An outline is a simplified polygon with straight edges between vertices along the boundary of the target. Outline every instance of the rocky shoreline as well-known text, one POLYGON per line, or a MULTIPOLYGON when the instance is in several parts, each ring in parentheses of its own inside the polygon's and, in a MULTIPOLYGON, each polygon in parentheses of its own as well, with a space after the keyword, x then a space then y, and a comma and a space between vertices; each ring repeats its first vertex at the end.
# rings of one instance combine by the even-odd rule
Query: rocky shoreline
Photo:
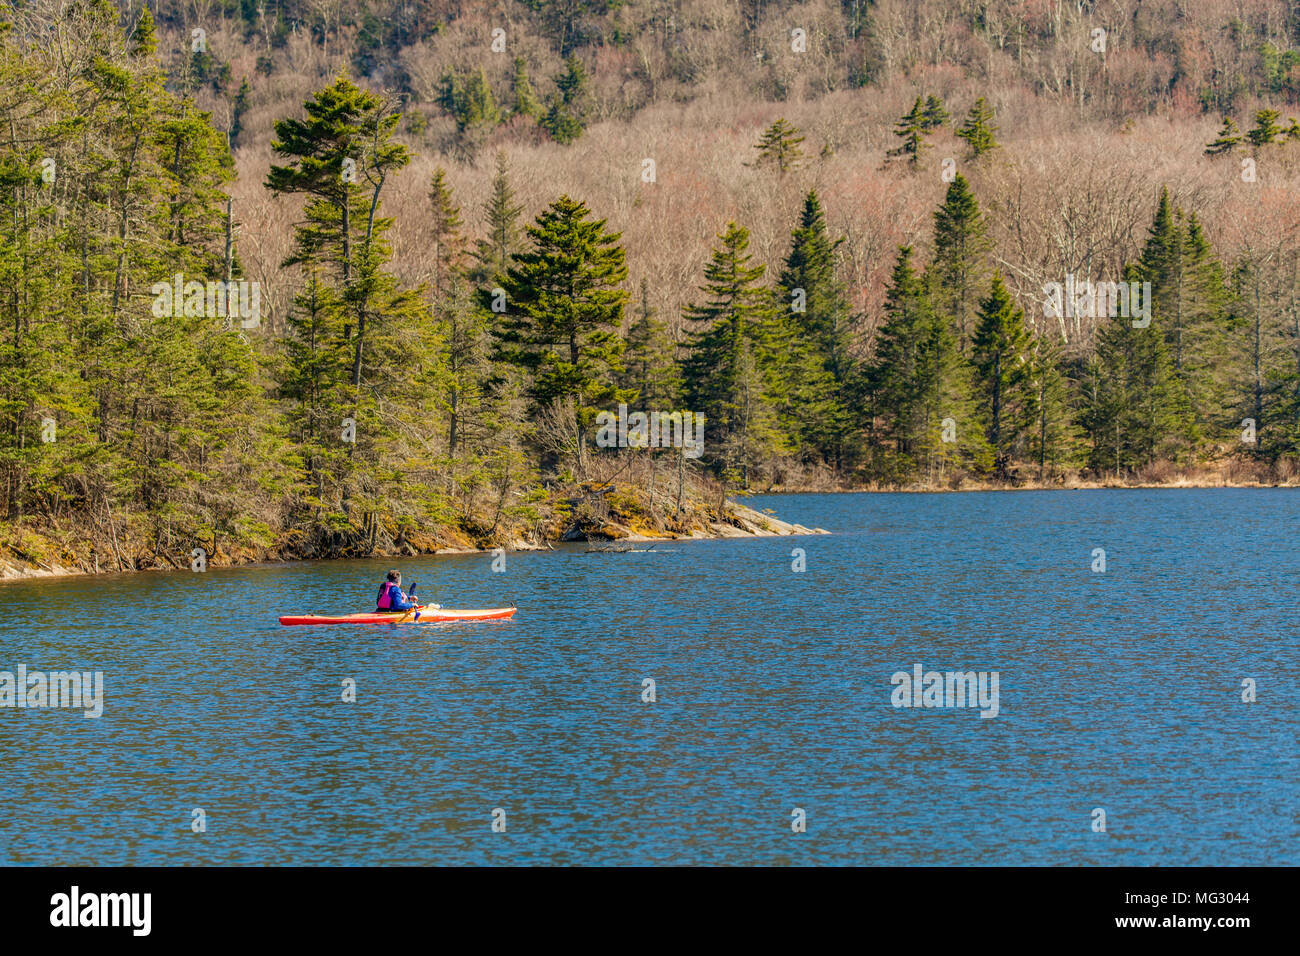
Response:
MULTIPOLYGON (((554 544, 578 542, 622 542, 633 543, 825 534, 830 532, 786 521, 730 501, 724 516, 705 520, 683 532, 650 532, 612 519, 590 527, 572 526, 561 536, 534 541, 518 538, 500 545, 505 551, 539 551, 552 549, 554 544)), ((169 564, 120 570, 115 567, 86 568, 25 558, 0 550, 0 581, 116 573, 143 573, 188 570, 188 564, 167 558, 169 564)), ((495 548, 470 546, 462 543, 431 543, 425 547, 406 542, 401 548, 389 549, 371 554, 339 555, 343 559, 364 557, 442 555, 488 553, 495 548)), ((247 565, 325 559, 322 555, 286 555, 267 552, 242 551, 234 555, 219 554, 208 560, 208 567, 220 568, 247 565)))

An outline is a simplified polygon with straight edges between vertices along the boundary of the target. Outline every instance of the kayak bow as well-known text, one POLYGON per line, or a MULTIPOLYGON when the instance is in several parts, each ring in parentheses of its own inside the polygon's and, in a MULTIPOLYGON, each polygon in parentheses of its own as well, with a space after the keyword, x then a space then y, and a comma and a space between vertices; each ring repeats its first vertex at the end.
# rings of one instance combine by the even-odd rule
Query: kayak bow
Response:
MULTIPOLYGON (((406 621, 402 623, 420 624, 440 622, 477 621, 512 618, 516 611, 516 607, 460 610, 423 606, 418 609, 420 613, 419 619, 406 621)), ((367 624, 396 624, 407 612, 371 612, 337 616, 319 615, 297 615, 279 616, 280 625, 367 624)))

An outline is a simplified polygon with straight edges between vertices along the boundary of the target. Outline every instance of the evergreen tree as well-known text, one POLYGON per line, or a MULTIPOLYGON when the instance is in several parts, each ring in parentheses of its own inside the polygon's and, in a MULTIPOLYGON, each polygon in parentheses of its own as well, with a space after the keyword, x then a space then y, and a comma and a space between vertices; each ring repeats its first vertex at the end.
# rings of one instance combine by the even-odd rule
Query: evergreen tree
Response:
POLYGON ((1236 125, 1230 116, 1224 115, 1223 120, 1223 126, 1215 140, 1208 144, 1204 151, 1206 155, 1214 156, 1226 154, 1230 154, 1242 141, 1242 137, 1236 125))
POLYGON ((650 288, 648 280, 642 278, 639 287, 637 317, 629 329, 624 359, 626 370, 620 384, 630 391, 635 391, 643 408, 671 410, 676 407, 680 395, 681 385, 680 369, 676 361, 676 344, 665 322, 658 319, 650 302, 650 288))
POLYGON ((836 275, 834 252, 843 240, 831 240, 827 231, 825 217, 816 191, 807 193, 798 226, 793 230, 791 248, 778 281, 778 295, 783 301, 786 370, 784 377, 792 386, 787 390, 784 415, 804 450, 812 450, 823 459, 839 467, 845 456, 844 440, 848 430, 849 389, 855 376, 850 350, 849 313, 844 287, 836 275))
POLYGON ((1062 367, 1062 352, 1060 344, 1046 334, 1040 333, 1033 336, 1027 355, 1026 382, 1032 401, 1028 434, 1029 456, 1037 465, 1037 478, 1042 481, 1050 469, 1054 471, 1058 465, 1072 462, 1077 429, 1074 424, 1069 381, 1062 367))
POLYGON ((323 520, 332 491, 337 491, 333 476, 346 471, 347 447, 334 439, 334 428, 351 413, 346 389, 349 351, 344 329, 346 312, 332 285, 321 280, 319 267, 309 267, 307 281, 301 286, 285 319, 290 332, 283 342, 285 361, 279 372, 281 397, 289 401, 286 422, 304 470, 305 502, 315 520, 323 520))
POLYGON ((132 33, 129 48, 131 56, 138 58, 150 57, 155 51, 157 46, 156 26, 154 19, 148 7, 142 5, 139 17, 132 33))
MULTIPOLYGON (((506 410, 502 405, 493 405, 487 391, 495 376, 491 361, 493 314, 485 310, 475 301, 463 274, 458 270, 451 272, 449 287, 435 311, 441 366, 445 371, 445 411, 447 422, 447 444, 451 470, 456 470, 465 445, 471 441, 491 446, 495 423, 506 410)), ((509 421, 507 417, 506 425, 513 428, 519 425, 519 420, 509 421)), ((471 482, 474 468, 461 479, 471 482)), ((466 507, 463 516, 468 518, 473 510, 466 507)))
POLYGON ((480 69, 470 74, 465 84, 463 97, 457 105, 455 115, 459 132, 464 132, 470 129, 491 128, 500 121, 500 113, 490 86, 482 69, 480 69))
POLYGON ((251 88, 246 77, 244 78, 234 100, 232 111, 232 121, 230 135, 230 146, 232 150, 238 146, 238 141, 243 129, 242 119, 249 107, 249 98, 251 94, 251 88))
POLYGON ((1223 420, 1230 392, 1230 333, 1231 292, 1222 265, 1214 253, 1196 214, 1191 212, 1186 218, 1183 255, 1186 263, 1182 271, 1186 303, 1181 310, 1179 337, 1186 342, 1177 346, 1175 368, 1201 430, 1223 420))
POLYGON ((927 485, 949 478, 960 468, 984 475, 994 466, 992 452, 985 438, 985 429, 974 400, 970 365, 962 356, 950 325, 943 317, 932 313, 922 326, 918 349, 916 389, 918 398, 921 426, 918 454, 927 485))
POLYGON ((463 81, 453 68, 447 66, 441 75, 434 101, 453 118, 457 117, 465 97, 465 90, 463 81))
POLYGON ((705 415, 707 441, 721 451, 718 459, 724 471, 732 470, 743 482, 751 469, 764 459, 784 449, 776 418, 780 338, 770 293, 760 284, 766 270, 762 264, 753 262, 747 230, 730 221, 704 272, 703 302, 685 307, 683 316, 692 326, 688 352, 682 369, 686 396, 692 410, 705 415))
POLYGON ((1234 341, 1232 361, 1223 363, 1234 374, 1221 395, 1228 400, 1227 415, 1234 443, 1239 443, 1243 418, 1255 421, 1256 444, 1242 446, 1242 450, 1272 463, 1283 455, 1295 455, 1300 449, 1300 285, 1296 280, 1300 270, 1295 252, 1285 248, 1286 239, 1273 246, 1245 250, 1232 273, 1229 331, 1234 341))
POLYGON ((1213 386, 1221 374, 1227 348, 1225 323, 1228 299, 1226 281, 1195 216, 1187 217, 1174 207, 1167 189, 1163 189, 1143 251, 1131 272, 1131 280, 1150 283, 1152 325, 1164 330, 1172 372, 1201 424, 1222 417, 1212 405, 1211 395, 1222 391, 1213 386))
POLYGON ((1029 377, 1030 334, 1025 324, 1023 310, 1017 309, 999 273, 995 273, 989 295, 981 302, 972 345, 972 357, 976 373, 976 384, 984 403, 984 417, 988 423, 987 436, 995 458, 995 465, 999 474, 1005 477, 1011 457, 1020 448, 1025 431, 1032 417, 1031 409, 1034 398, 1029 377))
POLYGON ((432 236, 433 292, 436 299, 448 293, 447 287, 454 272, 460 265, 459 259, 463 251, 463 241, 459 232, 462 224, 459 208, 455 205, 444 168, 439 165, 433 174, 429 196, 432 208, 430 223, 432 236))
POLYGON ((934 310, 929 289, 912 264, 912 248, 901 247, 886 298, 886 321, 877 335, 873 358, 866 376, 870 407, 869 429, 874 435, 878 422, 881 440, 893 442, 894 448, 874 469, 885 480, 899 481, 920 474, 928 483, 943 478, 951 469, 964 466, 982 472, 991 466, 991 456, 972 396, 969 365, 963 360, 946 319, 934 310))
POLYGON ((501 111, 497 105, 494 94, 483 70, 472 71, 464 79, 449 67, 442 76, 436 101, 455 120, 459 147, 472 150, 495 128, 502 118, 501 111))
POLYGON ((514 202, 515 194, 509 182, 509 168, 505 151, 498 151, 496 158, 496 172, 493 182, 492 193, 485 207, 485 216, 488 228, 487 236, 477 242, 474 256, 479 266, 471 273, 475 281, 481 284, 498 275, 504 275, 509 264, 510 256, 519 251, 521 242, 519 220, 523 206, 514 202))
POLYGON ((979 97, 971 108, 963 125, 957 130, 956 135, 967 142, 969 158, 973 160, 999 147, 994 136, 999 128, 991 123, 995 113, 987 105, 984 97, 979 97))
POLYGON ((963 354, 967 351, 979 290, 987 281, 987 257, 992 247, 987 235, 987 224, 967 181, 959 172, 948 186, 944 203, 935 213, 934 256, 929 275, 934 283, 933 290, 934 301, 938 311, 950 321, 957 335, 958 347, 963 354))
POLYGON ((942 99, 931 94, 926 98, 921 118, 921 129, 925 132, 930 132, 943 126, 950 117, 943 104, 942 99))
POLYGON ((462 221, 442 167, 437 167, 431 180, 432 298, 435 327, 438 333, 440 368, 445 370, 446 386, 444 407, 447 421, 448 468, 455 471, 457 457, 463 444, 466 418, 481 412, 481 382, 487 378, 488 318, 473 302, 463 271, 465 242, 460 232, 462 221))
MULTIPOLYGON (((35 518, 77 535, 63 546, 85 555, 87 541, 102 543, 118 570, 147 565, 155 555, 188 551, 201 541, 212 555, 232 537, 247 545, 262 539, 265 495, 283 490, 274 480, 280 453, 251 344, 201 293, 176 304, 157 295, 180 272, 184 284, 224 278, 223 249, 225 186, 233 176, 225 136, 213 127, 210 115, 167 89, 166 78, 151 57, 155 41, 151 17, 142 12, 128 36, 112 4, 92 2, 60 11, 58 49, 32 41, 32 34, 0 26, 0 87, 20 94, 0 99, 0 121, 10 136, 0 148, 0 358, 0 514, 16 524, 35 518), (57 175, 42 176, 44 157, 57 158, 57 175)), ((17 13, 44 16, 39 7, 17 13)))
POLYGON ((541 123, 554 140, 562 144, 567 144, 576 140, 585 132, 590 106, 589 81, 583 64, 576 54, 570 53, 566 60, 564 72, 555 78, 557 94, 552 97, 546 114, 541 123))
POLYGON ((1255 116, 1255 126, 1246 134, 1247 138, 1256 149, 1276 142, 1282 135, 1282 130, 1277 124, 1280 114, 1278 110, 1264 109, 1257 112, 1255 116))
POLYGON ((542 106, 536 95, 528 75, 527 62, 523 56, 517 56, 514 61, 514 66, 511 83, 511 89, 513 100, 513 109, 515 114, 536 118, 542 114, 542 106))
POLYGON ((1091 441, 1089 464, 1096 472, 1127 473, 1161 458, 1176 460, 1187 430, 1187 412, 1169 362, 1164 338, 1156 327, 1133 328, 1131 318, 1117 314, 1099 328, 1095 356, 1089 360, 1080 423, 1091 441))
POLYGON ((901 141, 899 146, 886 152, 888 158, 901 158, 906 157, 911 167, 915 169, 926 146, 924 135, 926 130, 924 109, 921 96, 918 96, 910 111, 901 118, 895 128, 895 134, 901 141))
POLYGON ((885 322, 876 335, 874 356, 865 378, 868 400, 866 425, 874 447, 883 442, 893 442, 892 455, 876 465, 875 471, 883 480, 901 480, 915 471, 924 436, 919 391, 917 387, 920 344, 923 331, 931 321, 933 314, 924 285, 913 264, 913 250, 909 245, 899 249, 886 296, 885 322))
POLYGON ((434 427, 415 416, 414 409, 428 401, 436 376, 426 308, 418 291, 403 289, 386 267, 392 254, 384 238, 393 221, 379 214, 383 189, 393 172, 410 162, 406 148, 391 141, 401 116, 391 102, 357 87, 344 75, 304 104, 306 118, 277 121, 272 149, 287 165, 272 165, 266 184, 273 192, 306 195, 305 221, 297 227, 295 249, 285 264, 301 263, 318 284, 328 285, 328 296, 317 287, 312 297, 343 309, 341 337, 347 344, 350 361, 343 386, 334 378, 332 392, 314 397, 332 414, 345 407, 350 427, 335 421, 344 447, 319 456, 333 470, 321 483, 332 495, 317 520, 317 530, 339 536, 340 546, 370 546, 421 518, 408 507, 396 511, 390 494, 403 484, 395 465, 407 454, 407 442, 419 440, 434 427), (413 423, 397 428, 404 418, 413 423))
POLYGON ((805 139, 797 129, 781 118, 772 123, 764 132, 754 147, 760 152, 754 166, 774 165, 781 175, 800 164, 802 157, 801 145, 805 139))
MULTIPOLYGON (((503 278, 507 310, 496 329, 497 358, 528 371, 530 395, 539 407, 570 399, 575 405, 579 434, 587 429, 602 406, 633 397, 615 383, 622 370, 623 340, 619 334, 627 295, 620 287, 627 274, 624 249, 617 243, 621 234, 605 232, 606 220, 593 220, 588 206, 565 195, 551 204, 527 230, 533 248, 515 255, 503 278)), ((490 310, 495 297, 488 289, 480 293, 482 306, 490 310)))

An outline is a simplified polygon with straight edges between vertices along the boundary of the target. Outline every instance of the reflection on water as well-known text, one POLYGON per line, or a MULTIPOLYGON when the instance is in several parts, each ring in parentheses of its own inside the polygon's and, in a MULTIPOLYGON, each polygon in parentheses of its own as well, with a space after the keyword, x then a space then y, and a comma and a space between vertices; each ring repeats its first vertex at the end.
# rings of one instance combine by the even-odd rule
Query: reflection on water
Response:
POLYGON ((1300 720, 1295 613, 1300 570, 1294 490, 1170 490, 782 497, 757 500, 787 519, 834 530, 834 536, 678 543, 676 552, 585 555, 581 547, 509 556, 505 573, 491 573, 491 555, 416 558, 399 565, 425 599, 460 608, 519 604, 515 621, 390 627, 279 627, 277 613, 366 609, 392 559, 0 584, 0 669, 103 670, 106 711, 95 721, 76 711, 0 709, 0 862, 12 864, 483 863, 1295 864, 1300 853, 1300 720), (982 720, 976 710, 891 707, 892 673, 924 669, 999 672, 1000 715, 982 720), (1257 680, 1258 703, 1241 703, 1242 679, 1257 680), (807 810, 807 833, 791 833, 793 808, 807 810), (1092 810, 1106 809, 1108 833, 1092 833, 1092 810), (207 832, 191 833, 192 809, 206 811, 207 832), (1107 572, 1092 573, 1093 548, 1106 549, 1107 572), (792 548, 805 548, 807 571, 792 572, 792 548), (506 833, 491 832, 496 807, 506 810, 506 833), (655 680, 656 702, 642 702, 643 678, 655 680), (343 680, 356 681, 356 703, 343 703, 343 680))

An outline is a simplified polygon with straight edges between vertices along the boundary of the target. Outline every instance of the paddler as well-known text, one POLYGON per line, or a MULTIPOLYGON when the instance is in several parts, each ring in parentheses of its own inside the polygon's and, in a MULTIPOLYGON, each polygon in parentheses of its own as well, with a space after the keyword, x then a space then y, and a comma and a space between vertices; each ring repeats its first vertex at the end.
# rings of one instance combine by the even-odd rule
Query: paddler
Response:
POLYGON ((415 609, 418 605, 401 590, 401 576, 398 570, 389 570, 377 596, 376 612, 392 611, 397 612, 403 612, 415 609))

